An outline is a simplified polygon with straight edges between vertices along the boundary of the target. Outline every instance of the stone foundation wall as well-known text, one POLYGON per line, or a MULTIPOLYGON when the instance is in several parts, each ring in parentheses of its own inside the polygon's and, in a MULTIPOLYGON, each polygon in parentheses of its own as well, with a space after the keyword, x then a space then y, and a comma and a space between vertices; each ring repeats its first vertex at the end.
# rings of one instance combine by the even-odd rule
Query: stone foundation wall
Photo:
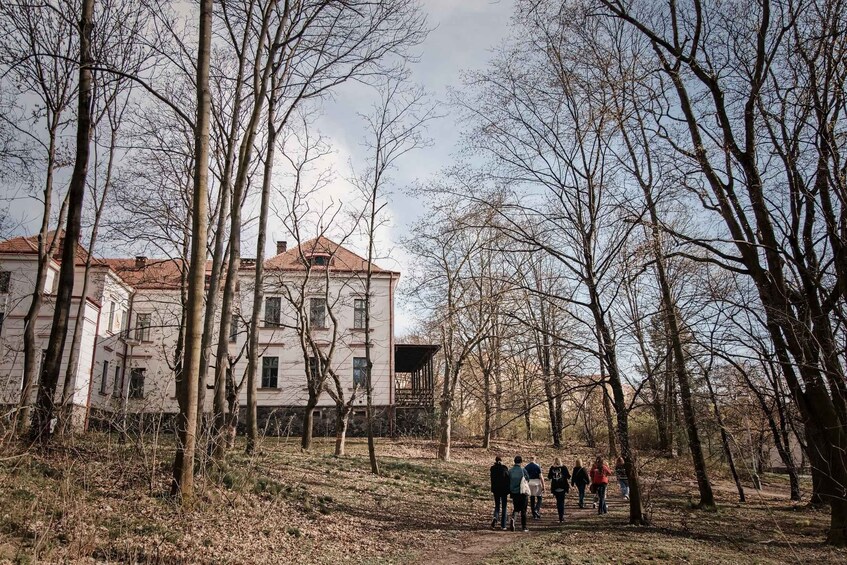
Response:
MULTIPOLYGON (((302 429, 304 406, 258 406, 257 411, 258 426, 260 435, 294 437, 301 435, 302 429)), ((374 435, 380 437, 386 437, 392 435, 414 435, 415 430, 427 430, 427 418, 418 414, 412 415, 409 408, 398 409, 388 406, 374 406, 374 435), (395 409, 399 419, 396 429, 391 425, 395 409)), ((141 429, 146 433, 173 433, 177 413, 129 413, 127 417, 127 427, 136 432, 141 429)), ((313 424, 313 436, 318 437, 331 437, 335 435, 335 420, 336 412, 334 407, 318 407, 314 409, 313 424)), ((119 431, 121 425, 119 414, 92 409, 89 418, 88 429, 96 431, 119 431)), ((366 423, 364 408, 356 408, 350 417, 347 432, 348 437, 366 437, 366 423)), ((246 435, 246 413, 243 407, 239 411, 238 435, 246 435)))

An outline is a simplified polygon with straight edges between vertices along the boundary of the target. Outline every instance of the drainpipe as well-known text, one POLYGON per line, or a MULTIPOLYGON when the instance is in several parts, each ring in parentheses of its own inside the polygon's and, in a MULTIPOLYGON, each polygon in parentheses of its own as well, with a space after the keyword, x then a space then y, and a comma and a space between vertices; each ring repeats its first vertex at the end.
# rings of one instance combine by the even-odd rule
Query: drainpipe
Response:
POLYGON ((86 410, 83 428, 84 433, 88 431, 89 422, 91 407, 91 402, 95 371, 97 365, 96 360, 96 356, 99 334, 99 323, 102 312, 102 305, 98 305, 98 310, 97 321, 95 327, 95 334, 92 349, 92 357, 91 364, 90 379, 86 404, 86 410))
MULTIPOLYGON (((124 351, 123 355, 124 359, 122 368, 121 383, 121 396, 120 419, 121 423, 120 438, 120 443, 125 443, 127 438, 127 430, 126 426, 128 397, 129 390, 128 383, 126 378, 127 366, 129 364, 132 347, 129 343, 129 333, 131 329, 131 324, 135 293, 133 290, 129 296, 129 303, 127 315, 126 330, 126 335, 121 336, 124 342, 124 351)), ((123 335, 123 330, 121 330, 119 335, 123 335)))

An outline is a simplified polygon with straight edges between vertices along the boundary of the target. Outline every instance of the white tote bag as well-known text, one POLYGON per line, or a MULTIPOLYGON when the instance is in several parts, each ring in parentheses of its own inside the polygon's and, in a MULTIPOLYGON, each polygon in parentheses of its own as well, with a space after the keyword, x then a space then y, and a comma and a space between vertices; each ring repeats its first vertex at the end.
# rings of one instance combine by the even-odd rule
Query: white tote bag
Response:
POLYGON ((521 478, 520 489, 520 494, 529 496, 531 493, 530 487, 528 482, 525 476, 521 478))

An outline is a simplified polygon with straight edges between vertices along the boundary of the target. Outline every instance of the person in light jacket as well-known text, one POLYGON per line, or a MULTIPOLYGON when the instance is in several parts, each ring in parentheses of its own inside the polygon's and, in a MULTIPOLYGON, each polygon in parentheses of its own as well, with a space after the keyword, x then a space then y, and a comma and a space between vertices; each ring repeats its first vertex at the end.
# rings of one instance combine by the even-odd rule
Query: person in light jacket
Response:
POLYGON ((537 464, 534 457, 530 457, 530 463, 525 466, 525 471, 528 477, 529 486, 531 491, 530 498, 530 505, 533 519, 540 519, 541 515, 541 508, 545 486, 544 478, 541 466, 537 464))

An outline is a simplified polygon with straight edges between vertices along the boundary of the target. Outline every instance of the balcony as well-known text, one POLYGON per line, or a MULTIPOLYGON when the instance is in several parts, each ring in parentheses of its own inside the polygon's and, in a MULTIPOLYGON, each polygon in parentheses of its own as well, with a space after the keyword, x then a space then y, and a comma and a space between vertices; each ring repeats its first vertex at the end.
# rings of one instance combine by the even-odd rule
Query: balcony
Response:
POLYGON ((435 402, 433 360, 434 356, 439 349, 439 345, 421 344, 395 344, 395 405, 399 407, 433 407, 435 402))

